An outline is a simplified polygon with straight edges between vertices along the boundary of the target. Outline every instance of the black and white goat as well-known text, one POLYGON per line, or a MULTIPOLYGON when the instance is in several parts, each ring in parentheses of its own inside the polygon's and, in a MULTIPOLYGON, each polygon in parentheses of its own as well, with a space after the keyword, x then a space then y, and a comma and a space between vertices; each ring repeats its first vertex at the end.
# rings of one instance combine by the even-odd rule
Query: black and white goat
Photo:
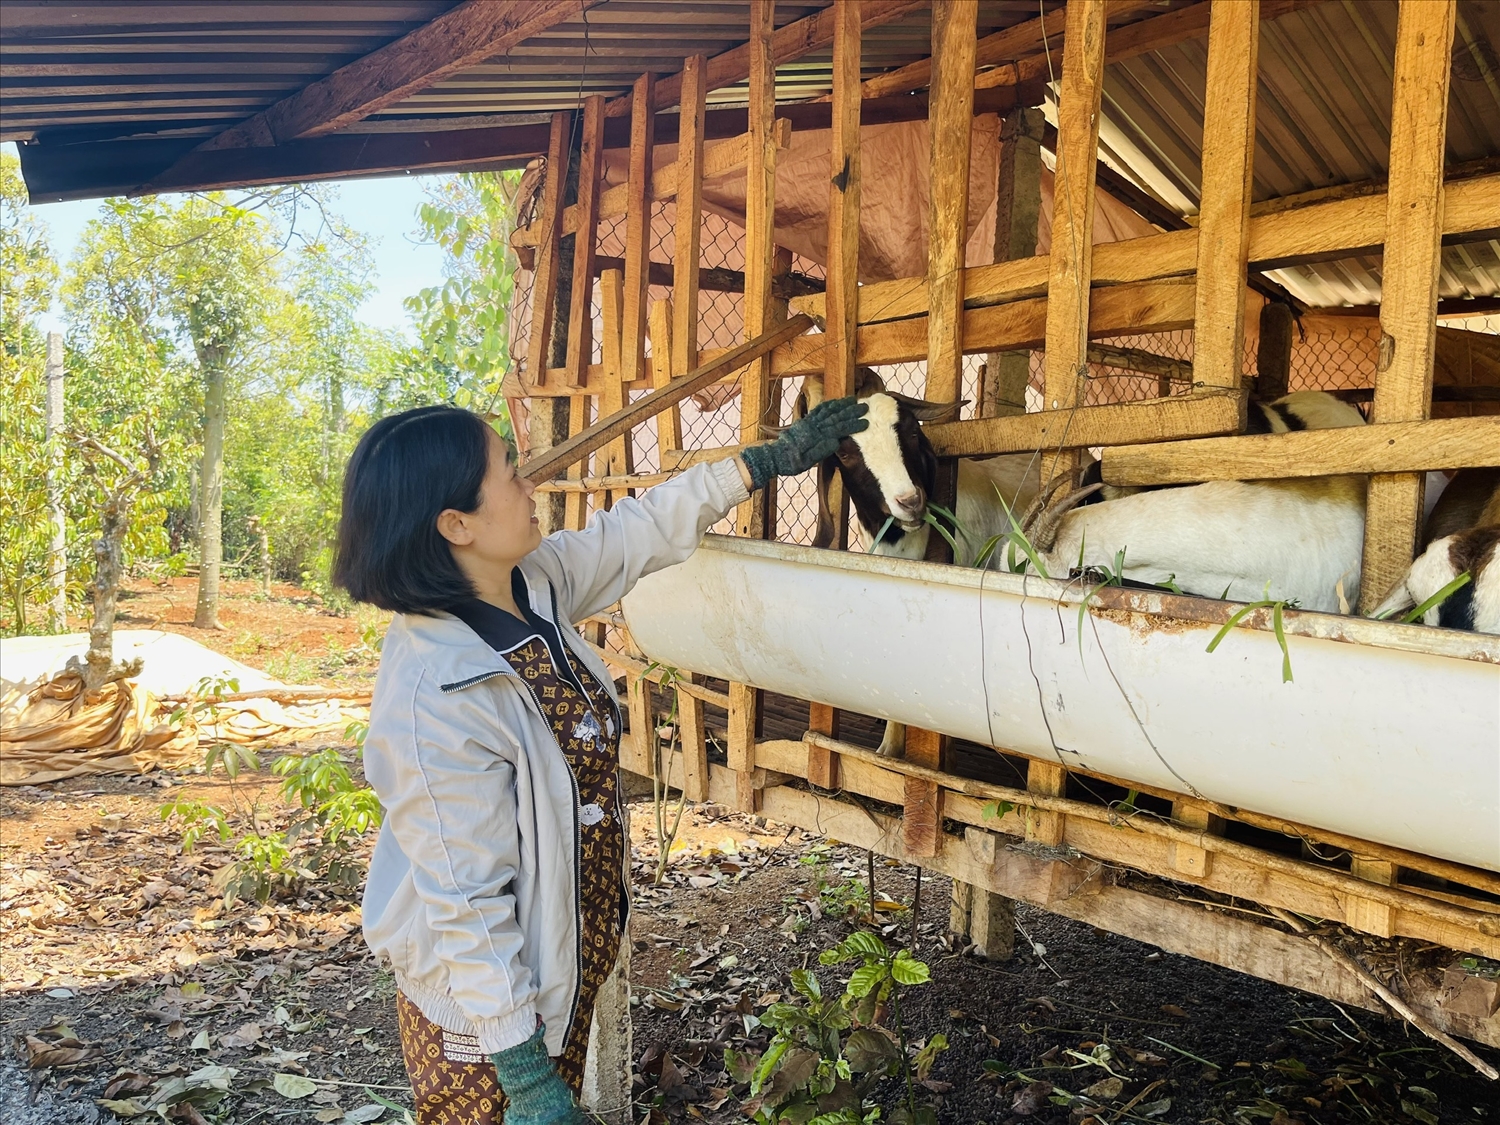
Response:
POLYGON ((1470 581, 1421 616, 1424 624, 1500 635, 1500 469, 1463 470, 1452 479, 1427 520, 1427 545, 1400 582, 1372 614, 1382 618, 1420 606, 1467 571, 1470 581))
MULTIPOLYGON (((827 491, 835 471, 841 476, 852 507, 871 545, 870 554, 921 560, 926 554, 932 529, 927 520, 938 470, 938 458, 920 423, 953 417, 962 403, 935 404, 884 391, 878 376, 868 369, 860 369, 856 392, 868 407, 868 429, 843 440, 836 453, 819 467, 817 547, 833 543, 834 524, 827 491)), ((955 512, 957 519, 958 564, 970 566, 980 549, 993 536, 1010 528, 1002 501, 1013 510, 1024 510, 1036 496, 1038 485, 1037 457, 1011 455, 980 460, 959 460, 955 512)), ((904 726, 890 721, 878 753, 897 758, 904 753, 904 726)))
MULTIPOLYGON (((1366 492, 1364 476, 1332 477, 1267 481, 1223 481, 1132 492, 1094 504, 1066 510, 1079 493, 1032 525, 1033 542, 1052 576, 1066 576, 1074 566, 1112 568, 1123 550, 1123 578, 1155 584, 1172 582, 1187 593, 1245 601, 1268 597, 1322 612, 1347 612, 1359 589, 1366 492)), ((1323 392, 1300 392, 1251 410, 1252 433, 1365 425, 1359 410, 1323 392)))

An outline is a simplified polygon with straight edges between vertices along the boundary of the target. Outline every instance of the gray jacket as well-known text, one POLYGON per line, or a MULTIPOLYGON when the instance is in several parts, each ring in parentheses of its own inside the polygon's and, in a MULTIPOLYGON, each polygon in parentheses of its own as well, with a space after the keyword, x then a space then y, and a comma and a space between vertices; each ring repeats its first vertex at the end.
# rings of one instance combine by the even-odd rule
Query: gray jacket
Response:
MULTIPOLYGON (((523 1043, 543 1020, 549 1054, 561 1054, 579 983, 576 828, 578 813, 571 771, 548 725, 507 662, 455 616, 397 615, 388 629, 373 698, 363 766, 386 814, 372 860, 363 905, 364 932, 370 948, 394 970, 399 989, 436 1025, 478 1036, 483 1052, 492 1053, 523 1043)), ((594 517, 585 531, 551 534, 520 566, 534 611, 554 621, 577 657, 607 686, 613 677, 570 625, 616 602, 644 575, 682 561, 694 551, 706 529, 748 496, 735 461, 702 465, 594 517)))

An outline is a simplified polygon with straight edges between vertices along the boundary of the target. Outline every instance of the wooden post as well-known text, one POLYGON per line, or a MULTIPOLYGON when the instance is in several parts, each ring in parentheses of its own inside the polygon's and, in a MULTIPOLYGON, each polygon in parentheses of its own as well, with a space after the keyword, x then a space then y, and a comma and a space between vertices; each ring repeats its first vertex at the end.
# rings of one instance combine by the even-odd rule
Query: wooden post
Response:
MULTIPOLYGON (((631 127, 627 188, 625 258, 621 329, 621 378, 628 385, 644 377, 652 216, 651 179, 655 129, 655 113, 652 107, 653 76, 648 72, 637 79, 633 88, 631 127)), ((621 471, 610 466, 605 473, 612 475, 621 471)))
MULTIPOLYGON (((939 854, 943 819, 943 791, 936 782, 907 775, 904 780, 904 797, 902 823, 904 848, 913 857, 931 857, 939 854)), ((943 770, 949 742, 947 736, 915 727, 907 727, 905 760, 912 764, 935 770, 943 770)))
POLYGON ((833 7, 834 26, 827 268, 827 288, 825 302, 825 331, 828 341, 825 354, 824 399, 840 398, 853 393, 858 296, 858 262, 861 186, 860 149, 862 0, 848 0, 833 7))
POLYGON ((1243 375, 1243 327, 1254 146, 1260 0, 1221 0, 1212 5, 1209 30, 1200 211, 1198 234, 1194 334, 1194 379, 1213 386, 1238 387, 1243 375))
MULTIPOLYGON (((1203 848, 1184 843, 1174 842, 1169 845, 1169 860, 1174 870, 1194 881, 1200 881, 1208 877, 1211 870, 1212 854, 1203 848)), ((1223 818, 1212 813, 1208 807, 1196 801, 1184 799, 1172 802, 1172 820, 1180 826, 1218 835, 1223 833, 1225 822, 1223 818)))
POLYGON ((977 15, 977 0, 934 0, 932 11, 932 46, 933 74, 929 107, 930 153, 930 202, 928 216, 929 252, 927 282, 929 300, 926 396, 931 401, 950 402, 960 397, 962 385, 964 277, 971 136, 972 132, 977 15))
POLYGON ((51 530, 48 552, 48 630, 55 635, 67 632, 66 609, 66 518, 63 493, 63 443, 62 432, 65 422, 65 370, 63 337, 61 333, 48 332, 44 373, 45 383, 46 498, 51 530))
MULTIPOLYGON (((993 260, 1000 263, 1035 256, 1041 196, 1041 143, 1045 130, 1045 117, 1039 108, 1019 107, 1002 118, 996 229, 993 260)), ((1030 350, 988 353, 979 411, 980 417, 997 417, 1026 413, 1026 393, 1030 380, 1030 350)))
POLYGON ((1259 331, 1257 351, 1256 397, 1263 401, 1274 401, 1288 393, 1291 359, 1295 322, 1291 307, 1283 302, 1269 302, 1262 306, 1259 316, 1259 331))
POLYGON ((568 133, 572 115, 564 111, 552 114, 545 178, 534 224, 540 232, 536 250, 532 297, 532 320, 525 373, 528 380, 539 387, 545 385, 550 361, 554 305, 558 280, 559 249, 569 158, 568 133))
POLYGON ((735 806, 739 811, 752 814, 758 811, 758 792, 754 787, 755 757, 760 701, 760 691, 748 685, 730 682, 729 688, 727 764, 735 776, 734 788, 735 806))
MULTIPOLYGON (((706 62, 702 55, 684 59, 680 103, 674 235, 673 298, 671 325, 671 371, 680 374, 693 370, 698 364, 698 298, 701 255, 702 191, 704 164, 703 143, 706 89, 706 62)), ((680 448, 680 437, 674 448, 680 448)))
MULTIPOLYGON (((1027 840, 1055 847, 1063 843, 1065 836, 1065 817, 1061 813, 1033 808, 1028 808, 1025 813, 1025 832, 1027 840)), ((1032 759, 1028 765, 1027 791, 1044 796, 1060 797, 1065 795, 1067 771, 1061 764, 1032 759)))
MULTIPOLYGON (((1103 0, 1070 0, 1065 10, 1065 36, 1058 108, 1058 134, 1046 317, 1044 410, 1070 409, 1082 405, 1085 392, 1097 146, 1104 59, 1106 6, 1103 0)), ((1042 472, 1042 480, 1076 468, 1077 455, 1070 452, 1049 459, 1042 472)))
POLYGON ((627 680, 627 708, 631 729, 633 749, 633 761, 621 761, 622 767, 649 777, 664 777, 666 769, 658 767, 658 740, 650 704, 650 682, 642 675, 629 672, 627 680))
POLYGON ((604 99, 601 94, 585 99, 578 166, 577 215, 567 341, 566 378, 569 386, 581 388, 586 385, 586 371, 592 355, 592 300, 599 205, 599 183, 601 175, 604 138, 604 99))
MULTIPOLYGON (((688 692, 679 690, 677 694, 679 729, 684 771, 683 792, 688 801, 703 802, 709 799, 710 770, 707 755, 706 731, 702 701, 688 692)), ((701 677, 691 673, 679 673, 691 683, 701 683, 701 677)))
MULTIPOLYGON (((1354 928, 1382 937, 1393 937, 1395 909, 1388 904, 1358 897, 1350 896, 1345 903, 1345 922, 1354 928)), ((1378 885, 1396 886, 1398 866, 1390 861, 1355 854, 1351 858, 1351 873, 1356 877, 1378 885)))
POLYGON ((1008 960, 1014 952, 1015 924, 1015 900, 981 886, 963 882, 955 878, 952 883, 949 930, 972 943, 974 955, 995 962, 1008 960))
MULTIPOLYGON (((650 312, 650 337, 652 346, 651 367, 653 389, 662 389, 672 380, 674 341, 672 329, 674 311, 673 302, 669 299, 653 302, 650 312)), ((679 450, 682 446, 680 411, 675 404, 657 415, 656 422, 660 463, 665 464, 663 454, 679 450)))
MULTIPOLYGON (((1399 11, 1395 62, 1386 232, 1382 275, 1381 338, 1371 422, 1386 423, 1426 419, 1430 412, 1441 230, 1445 190, 1443 180, 1451 53, 1457 0, 1402 0, 1399 11)), ((1369 612, 1404 574, 1412 558, 1421 524, 1425 473, 1372 475, 1369 484, 1359 611, 1369 612)))
MULTIPOLYGON (((599 413, 601 417, 610 417, 624 409, 629 366, 623 343, 628 326, 621 320, 625 297, 623 273, 617 270, 604 270, 600 276, 603 381, 600 394, 599 413)), ((596 467, 602 476, 630 475, 633 471, 633 459, 629 431, 614 438, 596 460, 596 467)), ((614 489, 604 496, 606 508, 629 495, 629 489, 614 489)))
MULTIPOLYGON (((775 0, 750 0, 748 133, 750 138, 747 165, 745 256, 745 284, 743 307, 745 339, 755 339, 772 325, 772 280, 775 269, 774 218, 775 169, 777 152, 775 122, 775 68, 772 54, 775 0)), ((766 420, 771 401, 770 387, 771 361, 768 355, 747 366, 741 380, 741 441, 747 445, 762 441, 761 426, 766 420)), ((759 491, 737 509, 737 535, 764 538, 769 504, 766 490, 759 491)))

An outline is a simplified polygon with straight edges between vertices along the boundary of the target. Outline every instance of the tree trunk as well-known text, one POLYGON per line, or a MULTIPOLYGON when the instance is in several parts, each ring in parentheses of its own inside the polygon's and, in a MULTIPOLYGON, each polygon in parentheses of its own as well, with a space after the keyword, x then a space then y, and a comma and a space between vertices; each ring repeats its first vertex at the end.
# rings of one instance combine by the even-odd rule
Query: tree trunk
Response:
POLYGON ((225 366, 227 357, 223 348, 208 344, 197 349, 204 382, 204 408, 203 450, 200 479, 199 530, 200 568, 194 627, 217 630, 220 626, 217 616, 222 555, 223 457, 226 410, 225 387, 225 366))
POLYGON ((117 608, 117 596, 122 574, 121 547, 129 525, 130 498, 121 490, 106 497, 101 513, 100 535, 93 545, 94 571, 90 584, 93 604, 93 615, 89 630, 90 644, 86 655, 85 690, 95 690, 115 677, 116 668, 113 657, 112 637, 117 608))
POLYGON ((64 379, 63 336, 59 333, 48 333, 45 370, 46 390, 45 430, 47 446, 46 488, 51 534, 48 556, 49 587, 48 616, 49 631, 54 634, 66 633, 66 526, 62 479, 63 467, 64 379))

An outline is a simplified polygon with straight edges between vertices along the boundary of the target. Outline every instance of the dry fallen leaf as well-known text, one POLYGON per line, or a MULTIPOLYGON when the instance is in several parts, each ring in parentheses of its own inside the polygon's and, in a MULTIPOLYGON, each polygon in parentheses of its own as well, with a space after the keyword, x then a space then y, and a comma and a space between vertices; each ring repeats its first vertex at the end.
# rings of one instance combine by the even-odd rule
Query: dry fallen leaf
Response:
POLYGON ((273 1078, 273 1088, 284 1097, 290 1100, 295 1100, 307 1097, 317 1092, 318 1086, 313 1080, 301 1075, 284 1072, 277 1072, 273 1078))
POLYGON ((66 1037, 50 1042, 28 1033, 24 1040, 28 1056, 28 1064, 31 1069, 41 1069, 50 1067, 71 1065, 88 1060, 99 1053, 98 1047, 84 1043, 73 1037, 66 1037))
POLYGON ((219 1037, 219 1046, 226 1048, 236 1048, 252 1046, 262 1038, 263 1031, 259 1024, 254 1022, 247 1022, 230 1034, 219 1037))

